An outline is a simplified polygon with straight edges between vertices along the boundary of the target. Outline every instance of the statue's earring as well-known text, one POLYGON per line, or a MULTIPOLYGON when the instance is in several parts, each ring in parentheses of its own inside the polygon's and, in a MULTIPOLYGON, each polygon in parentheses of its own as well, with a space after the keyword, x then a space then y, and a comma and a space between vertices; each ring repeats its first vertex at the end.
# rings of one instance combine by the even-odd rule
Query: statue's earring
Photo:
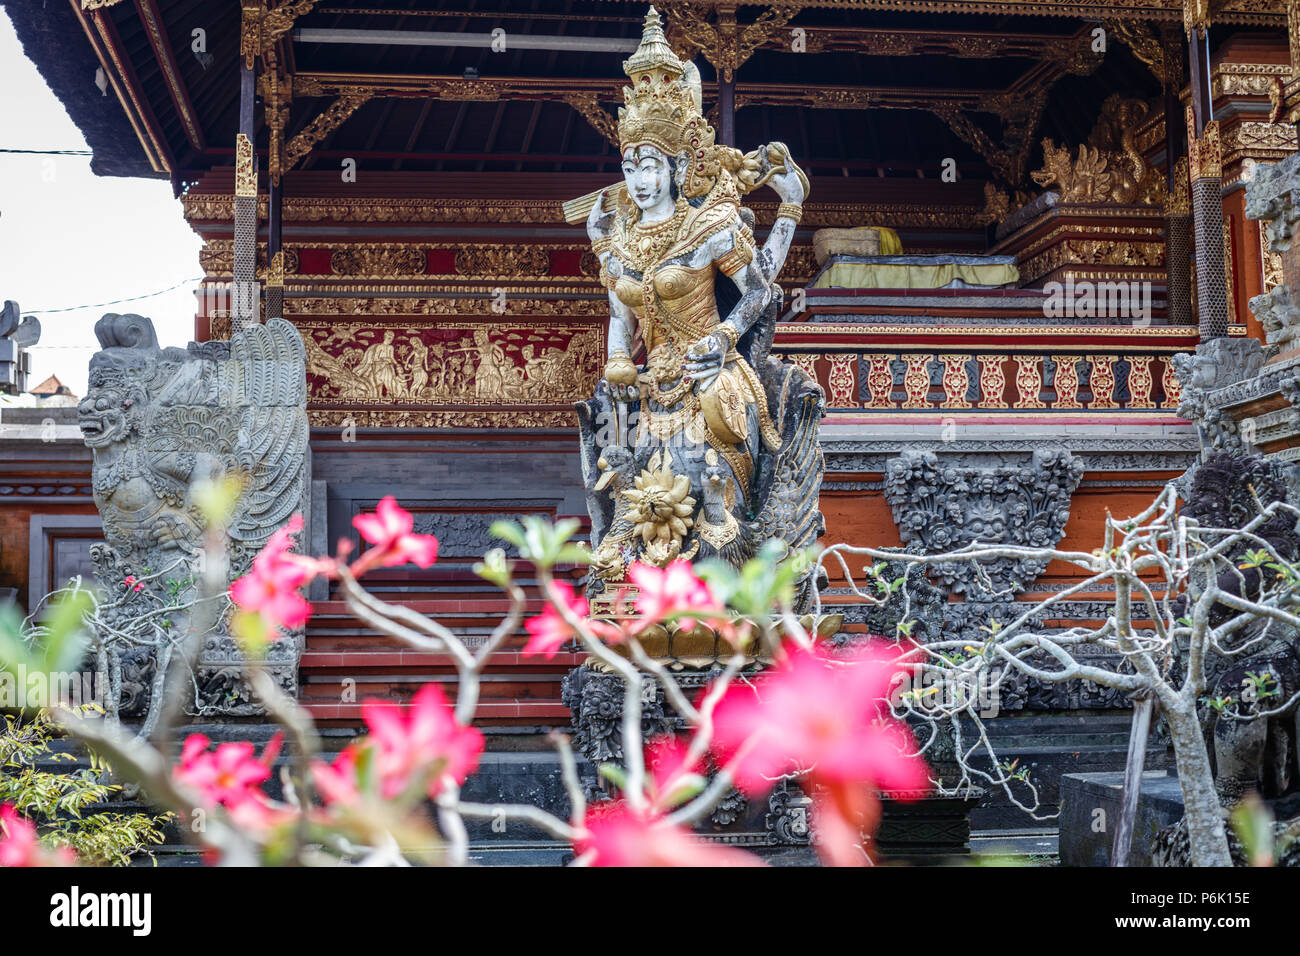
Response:
POLYGON ((690 162, 690 155, 689 151, 683 150, 677 154, 674 174, 674 178, 679 190, 683 187, 685 183, 690 162))

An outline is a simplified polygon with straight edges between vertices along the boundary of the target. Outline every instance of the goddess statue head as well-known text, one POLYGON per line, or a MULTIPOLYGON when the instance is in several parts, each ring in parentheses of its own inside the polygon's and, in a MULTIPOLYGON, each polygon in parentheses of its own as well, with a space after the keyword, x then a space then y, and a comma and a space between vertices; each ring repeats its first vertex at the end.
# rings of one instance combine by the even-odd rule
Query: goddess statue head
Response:
POLYGON ((738 151, 715 145, 715 132, 703 115, 700 74, 692 62, 679 60, 666 41, 659 13, 652 6, 647 13, 640 45, 622 66, 632 85, 623 88, 625 104, 619 111, 618 135, 629 196, 642 211, 676 200, 675 191, 689 199, 707 194, 718 182, 724 158, 739 157, 738 151))

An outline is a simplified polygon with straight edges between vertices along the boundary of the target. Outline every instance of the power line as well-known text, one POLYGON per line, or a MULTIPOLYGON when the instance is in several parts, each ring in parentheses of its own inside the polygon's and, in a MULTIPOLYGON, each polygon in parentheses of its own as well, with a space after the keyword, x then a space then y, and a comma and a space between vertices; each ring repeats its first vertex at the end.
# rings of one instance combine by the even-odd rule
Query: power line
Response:
POLYGON ((70 307, 47 309, 23 309, 23 313, 37 315, 75 311, 83 309, 96 308, 142 300, 158 296, 190 284, 202 281, 204 277, 197 277, 180 281, 174 285, 155 292, 103 302, 87 304, 70 307))
POLYGON ((35 155, 55 155, 78 156, 89 156, 93 155, 92 150, 54 150, 22 149, 4 148, 0 147, 0 153, 35 155))

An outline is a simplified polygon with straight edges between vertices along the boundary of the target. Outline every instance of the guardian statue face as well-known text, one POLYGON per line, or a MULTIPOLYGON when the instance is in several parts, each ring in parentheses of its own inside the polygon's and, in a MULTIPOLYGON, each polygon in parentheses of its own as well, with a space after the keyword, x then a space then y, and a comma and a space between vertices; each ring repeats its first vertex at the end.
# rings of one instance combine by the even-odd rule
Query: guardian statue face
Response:
POLYGON ((629 195, 637 207, 644 212, 655 210, 672 204, 671 189, 671 169, 668 157, 654 146, 643 145, 629 148, 623 154, 622 169, 629 195))

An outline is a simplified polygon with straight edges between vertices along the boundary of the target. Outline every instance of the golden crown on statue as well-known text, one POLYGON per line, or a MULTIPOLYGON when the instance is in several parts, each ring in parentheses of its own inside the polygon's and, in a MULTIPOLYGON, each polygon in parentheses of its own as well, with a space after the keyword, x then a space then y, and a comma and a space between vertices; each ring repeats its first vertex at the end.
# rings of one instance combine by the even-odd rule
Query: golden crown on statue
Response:
POLYGON ((636 51, 622 66, 633 85, 624 89, 625 106, 619 109, 618 131, 621 150, 647 144, 655 146, 669 156, 675 156, 684 149, 693 152, 692 160, 703 157, 703 151, 714 145, 714 132, 702 115, 702 98, 699 74, 693 63, 683 62, 676 56, 665 38, 659 13, 652 6, 646 15, 642 38, 636 51))

